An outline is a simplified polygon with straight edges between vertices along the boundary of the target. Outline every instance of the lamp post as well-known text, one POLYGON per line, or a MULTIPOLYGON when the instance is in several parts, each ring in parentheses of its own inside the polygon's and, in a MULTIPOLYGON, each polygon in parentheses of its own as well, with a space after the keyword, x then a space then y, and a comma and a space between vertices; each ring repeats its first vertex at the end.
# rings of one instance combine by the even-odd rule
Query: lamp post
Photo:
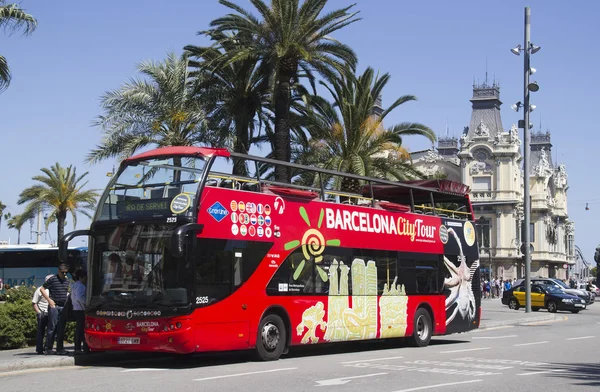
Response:
POLYGON ((492 267, 491 244, 491 221, 486 220, 482 215, 477 221, 477 225, 479 225, 481 229, 480 248, 482 250, 486 250, 488 254, 489 270, 489 277, 490 287, 491 289, 492 275, 492 267), (483 246, 485 235, 484 227, 487 227, 488 235, 488 246, 483 246))
POLYGON ((530 187, 530 125, 529 118, 530 112, 536 107, 530 104, 530 91, 535 92, 539 90, 539 85, 535 81, 530 83, 529 78, 536 70, 530 66, 530 56, 540 50, 540 47, 533 45, 530 41, 530 7, 525 7, 524 30, 524 46, 522 49, 520 45, 510 50, 513 54, 520 55, 521 51, 524 53, 524 102, 523 107, 524 119, 519 122, 519 127, 524 129, 524 141, 523 145, 524 169, 524 226, 525 232, 523 238, 523 244, 525 267, 526 313, 531 313, 531 296, 530 277, 531 267, 530 230, 531 210, 530 187))

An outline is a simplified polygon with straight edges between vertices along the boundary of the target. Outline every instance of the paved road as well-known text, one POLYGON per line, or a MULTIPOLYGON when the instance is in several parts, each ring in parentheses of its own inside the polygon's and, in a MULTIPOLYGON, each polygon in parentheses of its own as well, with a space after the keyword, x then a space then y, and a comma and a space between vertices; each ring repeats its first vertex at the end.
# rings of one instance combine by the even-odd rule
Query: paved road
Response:
POLYGON ((203 356, 135 361, 112 367, 105 364, 93 367, 66 367, 50 370, 31 370, 0 375, 2 390, 14 391, 43 389, 47 382, 62 381, 61 391, 67 392, 119 390, 136 391, 171 391, 175 390, 228 391, 369 391, 402 392, 427 390, 432 391, 479 391, 483 389, 529 391, 598 391, 600 384, 600 365, 598 354, 600 334, 600 302, 577 315, 563 313, 565 320, 556 322, 540 322, 527 325, 499 327, 470 333, 434 339, 429 347, 423 348, 406 347, 400 342, 362 343, 294 349, 284 358, 275 362, 253 362, 245 355, 236 354, 213 356, 203 356), (49 372, 60 373, 57 378, 51 377, 49 372))

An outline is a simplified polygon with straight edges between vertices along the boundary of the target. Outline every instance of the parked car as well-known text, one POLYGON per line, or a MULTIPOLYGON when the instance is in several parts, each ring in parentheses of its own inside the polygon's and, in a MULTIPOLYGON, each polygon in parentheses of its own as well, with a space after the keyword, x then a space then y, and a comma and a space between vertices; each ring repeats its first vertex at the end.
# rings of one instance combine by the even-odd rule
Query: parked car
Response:
MULTIPOLYGON (((531 277, 531 283, 534 283, 547 285, 551 285, 555 286, 560 289, 567 294, 573 295, 577 296, 585 301, 586 305, 592 304, 595 300, 595 295, 593 295, 589 292, 584 290, 571 288, 565 283, 558 279, 553 278, 537 277, 531 277)), ((519 286, 523 285, 524 279, 519 279, 515 282, 514 286, 519 286)))
MULTIPOLYGON (((594 297, 598 296, 600 294, 600 290, 596 285, 592 284, 591 287, 591 292, 594 297)), ((588 283, 584 282, 579 282, 581 283, 577 283, 577 288, 584 291, 588 291, 588 283)))
MULTIPOLYGON (((546 308, 549 312, 554 313, 559 310, 569 311, 573 313, 577 313, 581 310, 586 308, 586 301, 576 296, 565 293, 554 285, 531 284, 531 310, 538 311, 542 308, 546 308)), ((510 309, 517 310, 526 304, 525 297, 525 285, 520 285, 507 291, 503 294, 502 303, 509 306, 510 309)))

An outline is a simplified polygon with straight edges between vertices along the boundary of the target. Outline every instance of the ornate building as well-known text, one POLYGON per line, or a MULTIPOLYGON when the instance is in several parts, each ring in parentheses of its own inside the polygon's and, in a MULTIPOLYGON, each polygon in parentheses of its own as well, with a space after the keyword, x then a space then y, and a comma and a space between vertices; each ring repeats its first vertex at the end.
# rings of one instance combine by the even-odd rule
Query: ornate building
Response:
MULTIPOLYGON (((451 137, 439 138, 438 148, 413 153, 412 158, 416 167, 428 175, 463 182, 471 187, 471 197, 476 219, 476 226, 480 243, 480 259, 484 276, 501 277, 505 279, 520 278, 524 276, 524 266, 521 245, 523 217, 523 179, 521 143, 516 125, 505 131, 502 125, 500 107, 500 88, 496 83, 492 85, 475 85, 473 89, 471 120, 459 140, 451 137)), ((532 203, 530 236, 533 247, 531 269, 532 276, 567 278, 569 265, 575 264, 574 249, 574 224, 568 220, 567 207, 567 173, 564 163, 556 166, 551 159, 551 138, 549 133, 533 133, 531 140, 530 191, 532 203)))

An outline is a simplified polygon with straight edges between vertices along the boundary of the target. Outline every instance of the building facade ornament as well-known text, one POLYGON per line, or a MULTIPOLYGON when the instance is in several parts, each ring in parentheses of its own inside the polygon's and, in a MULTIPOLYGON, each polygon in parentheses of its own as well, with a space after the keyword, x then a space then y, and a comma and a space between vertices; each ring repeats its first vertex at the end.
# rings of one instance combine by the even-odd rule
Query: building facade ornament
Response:
POLYGON ((568 236, 574 234, 574 223, 571 221, 567 219, 565 222, 565 232, 568 236))
POLYGON ((475 135, 479 137, 489 137, 490 134, 489 129, 484 123, 483 120, 480 120, 480 122, 475 131, 475 135))
POLYGON ((470 174, 472 175, 489 172, 492 172, 492 168, 491 165, 485 162, 481 161, 476 161, 471 165, 470 170, 470 174))
POLYGON ((568 183, 567 178, 568 180, 568 176, 566 171, 566 167, 564 164, 560 164, 557 169, 554 175, 554 183, 556 187, 560 189, 563 189, 567 188, 568 183))
POLYGON ((502 135, 499 133, 495 136, 493 144, 496 145, 500 144, 502 141, 502 135))
POLYGON ((545 148, 542 148, 540 154, 538 163, 534 166, 532 170, 534 175, 541 177, 546 177, 552 174, 552 169, 548 159, 548 156, 545 148))
POLYGON ((518 129, 516 125, 514 124, 513 123, 509 132, 509 140, 510 144, 515 144, 519 145, 522 143, 521 142, 518 135, 518 129))
POLYGON ((429 150, 428 150, 423 159, 428 163, 435 163, 443 159, 441 155, 438 154, 435 150, 431 149, 429 150))

